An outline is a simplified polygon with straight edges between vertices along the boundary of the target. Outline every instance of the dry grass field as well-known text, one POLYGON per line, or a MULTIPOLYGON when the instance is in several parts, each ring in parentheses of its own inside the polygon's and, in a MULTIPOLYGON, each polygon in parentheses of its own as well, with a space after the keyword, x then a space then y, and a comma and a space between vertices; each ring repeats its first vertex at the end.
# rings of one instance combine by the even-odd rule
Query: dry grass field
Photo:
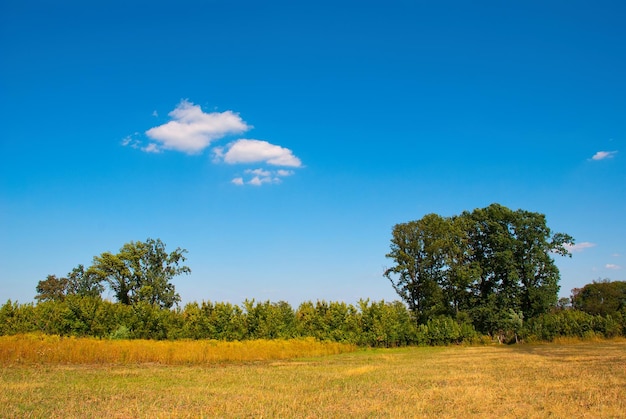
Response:
MULTIPOLYGON (((128 358, 134 344, 158 347, 157 353, 185 350, 184 342, 121 342, 127 346, 127 358, 89 363, 46 358, 45 352, 36 360, 9 358, 7 347, 16 346, 8 338, 0 339, 0 417, 77 417, 139 418, 172 417, 252 417, 303 418, 378 417, 401 418, 413 417, 610 418, 626 417, 626 340, 575 342, 530 345, 359 350, 349 347, 307 354, 303 347, 315 348, 315 342, 300 342, 299 358, 293 358, 295 350, 288 356, 270 356, 272 341, 236 343, 223 353, 239 351, 258 352, 266 354, 248 360, 243 357, 220 360, 216 357, 182 361, 173 355, 157 360, 132 360, 128 358)), ((281 343, 283 349, 291 345, 288 341, 281 343)), ((65 344, 59 339, 57 348, 65 344)), ((216 349, 221 343, 212 342, 216 349)))

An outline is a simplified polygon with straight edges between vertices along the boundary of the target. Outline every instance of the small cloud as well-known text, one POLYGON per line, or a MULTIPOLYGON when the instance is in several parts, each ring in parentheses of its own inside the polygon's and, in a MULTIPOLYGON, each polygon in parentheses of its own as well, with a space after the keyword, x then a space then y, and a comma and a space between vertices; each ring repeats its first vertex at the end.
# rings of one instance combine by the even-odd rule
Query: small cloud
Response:
POLYGON ((283 177, 290 176, 294 174, 294 171, 290 170, 289 170, 279 169, 281 170, 277 170, 276 173, 277 175, 283 177))
POLYGON ((153 117, 158 117, 158 113, 155 109, 152 114, 153 117))
POLYGON ((598 151, 593 155, 591 159, 595 161, 613 158, 617 153, 617 151, 598 151))
POLYGON ((248 184, 256 186, 260 186, 265 183, 272 183, 275 181, 270 177, 266 177, 254 176, 248 183, 248 184))
POLYGON ((245 173, 253 175, 252 179, 247 182, 248 184, 256 186, 260 186, 264 184, 270 184, 279 183, 282 181, 275 176, 275 172, 258 168, 260 169, 251 169, 245 170, 245 173))
POLYGON ((253 174, 259 176, 265 177, 269 177, 271 174, 271 172, 263 169, 249 169, 244 172, 246 173, 253 174))
POLYGON ((574 253, 578 253, 583 251, 589 248, 595 247, 596 245, 595 243, 587 242, 581 242, 583 243, 573 244, 575 245, 565 244, 564 246, 568 251, 574 253))
POLYGON ((224 147, 220 146, 218 147, 213 148, 213 155, 214 155, 213 159, 213 163, 219 163, 224 157, 224 147))
POLYGON ((257 169, 248 169, 244 171, 245 174, 251 176, 247 181, 242 177, 238 177, 234 178, 231 182, 239 186, 246 184, 256 186, 260 186, 266 184, 278 184, 282 182, 281 177, 287 176, 288 174, 292 173, 291 171, 279 170, 276 171, 259 168, 257 169))
POLYGON ((149 153, 159 153, 162 151, 157 144, 153 143, 151 143, 146 146, 141 148, 142 151, 149 153))
POLYGON ((230 134, 242 133, 252 128, 244 122, 239 115, 231 111, 206 113, 202 111, 201 107, 184 99, 175 109, 168 114, 172 118, 169 122, 145 131, 148 137, 159 142, 159 148, 170 149, 192 154, 200 152, 210 145, 215 140, 220 139, 230 134))
POLYGON ((621 266, 614 264, 607 264, 606 263, 605 268, 613 270, 617 270, 621 269, 621 266))
POLYGON ((139 134, 138 133, 134 133, 135 134, 127 136, 121 140, 121 146, 128 147, 126 146, 136 149, 140 148, 141 144, 141 142, 136 138, 139 134))
POLYGON ((295 156, 291 150, 265 141, 252 139, 240 139, 228 145, 229 149, 225 154, 222 148, 214 150, 215 155, 223 158, 225 162, 230 164, 245 163, 253 163, 264 162, 270 165, 294 167, 301 167, 301 160, 295 156))

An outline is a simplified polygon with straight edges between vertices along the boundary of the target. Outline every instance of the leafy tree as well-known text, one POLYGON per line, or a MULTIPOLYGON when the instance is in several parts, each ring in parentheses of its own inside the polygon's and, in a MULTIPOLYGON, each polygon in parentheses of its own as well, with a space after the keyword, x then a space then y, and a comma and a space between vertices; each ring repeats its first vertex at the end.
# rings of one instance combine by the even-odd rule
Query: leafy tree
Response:
POLYGON ((612 282, 608 279, 596 281, 586 285, 581 289, 573 289, 572 303, 573 307, 577 309, 593 315, 613 315, 621 311, 626 308, 626 281, 616 281, 612 282))
POLYGON ((164 243, 159 239, 147 239, 146 242, 130 242, 124 245, 117 254, 105 252, 98 256, 94 257, 93 264, 85 274, 97 278, 101 281, 106 281, 114 292, 117 300, 123 304, 132 305, 143 302, 163 308, 170 308, 180 301, 180 297, 171 281, 177 275, 191 272, 190 267, 180 264, 186 260, 184 254, 188 251, 178 248, 170 253, 166 252, 164 243))
POLYGON ((99 297, 104 290, 101 279, 93 270, 86 270, 82 264, 80 264, 70 272, 67 277, 67 295, 76 295, 86 297, 99 297))
POLYGON ((84 297, 99 297, 104 288, 101 283, 101 279, 96 276, 93 272, 85 270, 83 265, 79 265, 64 277, 59 278, 54 275, 48 275, 46 280, 40 281, 36 288, 37 294, 34 299, 42 302, 49 301, 64 301, 67 296, 74 295, 84 297))
POLYGON ((471 220, 471 226, 469 230, 471 253, 479 268, 480 275, 473 288, 474 298, 474 305, 495 304, 496 310, 501 311, 511 309, 522 312, 525 318, 530 318, 548 311, 557 304, 560 276, 551 254, 570 255, 565 245, 573 243, 572 237, 562 233, 552 234, 546 223, 545 215, 521 210, 513 211, 498 204, 493 204, 486 208, 475 210, 471 213, 466 212, 462 215, 471 220))
POLYGON ((449 235, 449 221, 436 214, 429 214, 420 220, 396 225, 392 231, 391 252, 385 256, 395 261, 395 265, 383 273, 390 281, 394 289, 416 315, 419 322, 423 323, 431 316, 443 314, 446 310, 442 287, 440 286, 446 263, 446 239, 449 235))
POLYGON ((36 300, 44 302, 45 301, 63 301, 67 295, 69 282, 67 278, 59 278, 54 275, 48 275, 46 280, 39 281, 38 285, 36 287, 37 294, 35 297, 36 300))
POLYGON ((428 320, 437 316, 464 318, 467 312, 480 331, 492 333, 508 328, 510 309, 528 319, 546 312, 557 304, 559 273, 551 254, 569 255, 566 245, 574 242, 569 235, 559 233, 551 234, 544 215, 521 210, 513 211, 496 203, 487 207, 451 217, 429 214, 419 220, 393 226, 391 250, 387 257, 393 259, 395 265, 384 272, 396 291, 414 313, 418 323, 425 324, 428 320))
POLYGON ((497 204, 493 204, 486 208, 476 209, 472 212, 463 212, 462 217, 468 219, 468 242, 473 261, 479 268, 479 274, 470 288, 472 295, 470 309, 475 310, 480 306, 482 314, 483 321, 493 322, 495 317, 501 318, 500 312, 508 308, 518 309, 520 291, 519 276, 516 270, 514 254, 516 245, 512 232, 514 219, 512 211, 497 204), (483 316, 489 312, 488 318, 483 316))

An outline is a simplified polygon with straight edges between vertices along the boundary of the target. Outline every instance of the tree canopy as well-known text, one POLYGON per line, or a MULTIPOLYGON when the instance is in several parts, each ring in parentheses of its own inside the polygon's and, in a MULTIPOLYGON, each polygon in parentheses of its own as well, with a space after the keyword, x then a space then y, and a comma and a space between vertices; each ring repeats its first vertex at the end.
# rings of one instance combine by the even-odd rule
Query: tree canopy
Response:
POLYGON ((577 309, 593 315, 612 315, 626 309, 626 281, 616 281, 612 282, 607 279, 596 281, 586 285, 582 288, 573 289, 572 302, 573 307, 577 309))
POLYGON ((38 301, 64 301, 67 296, 74 295, 85 297, 92 297, 99 296, 104 289, 99 278, 96 277, 93 272, 86 270, 83 265, 79 265, 64 277, 59 278, 55 275, 48 275, 46 279, 39 282, 36 288, 37 294, 35 297, 38 301))
POLYGON ((143 302, 163 308, 170 308, 181 300, 171 280, 177 275, 191 273, 190 268, 182 264, 186 259, 184 255, 187 251, 180 248, 168 253, 162 240, 148 238, 145 242, 137 241, 124 244, 118 253, 105 252, 93 258, 93 265, 86 269, 80 264, 65 277, 59 278, 50 274, 47 279, 38 283, 36 299, 40 301, 63 301, 67 295, 89 296, 93 297, 100 296, 104 289, 104 283, 109 286, 118 302, 127 305, 132 305, 143 302))
POLYGON ((178 248, 170 253, 166 252, 164 243, 159 239, 148 239, 144 242, 139 241, 126 243, 116 255, 106 251, 93 259, 93 265, 89 268, 89 272, 107 283, 114 292, 118 301, 124 304, 131 305, 141 301, 164 308, 169 308, 180 301, 180 297, 171 281, 173 277, 183 273, 187 274, 191 272, 190 268, 180 264, 186 260, 184 254, 188 251, 178 248))
POLYGON ((551 254, 570 255, 565 245, 573 243, 573 238, 566 234, 550 232, 543 214, 519 210, 515 211, 498 204, 450 217, 430 213, 419 220, 395 225, 392 232, 391 250, 387 255, 395 264, 384 272, 398 294, 414 313, 418 322, 423 323, 436 316, 443 315, 470 319, 480 331, 495 332, 513 318, 531 318, 546 312, 556 304, 559 290, 559 273, 551 254))

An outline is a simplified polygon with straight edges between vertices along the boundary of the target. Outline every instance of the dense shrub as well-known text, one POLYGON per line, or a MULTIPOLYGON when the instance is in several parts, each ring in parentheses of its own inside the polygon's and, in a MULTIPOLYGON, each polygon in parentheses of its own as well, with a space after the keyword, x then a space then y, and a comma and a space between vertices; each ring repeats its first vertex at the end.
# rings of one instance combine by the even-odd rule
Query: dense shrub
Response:
POLYGON ((480 337, 472 325, 467 323, 459 323, 450 317, 446 316, 441 316, 429 320, 426 324, 418 325, 417 343, 424 345, 443 345, 458 344, 464 342, 473 343, 480 337))
POLYGON ((522 332, 525 338, 532 340, 541 340, 550 341, 557 337, 573 337, 584 338, 598 336, 610 338, 621 335, 623 331, 622 325, 619 320, 609 316, 592 315, 578 310, 561 310, 553 313, 545 314, 529 320, 525 325, 522 332))
MULTIPOLYGON (((97 297, 69 296, 62 301, 44 301, 37 304, 19 304, 10 300, 0 307, 0 335, 36 332, 62 336, 88 336, 110 339, 140 338, 145 339, 206 339, 223 340, 313 338, 321 340, 356 344, 361 346, 388 347, 411 345, 443 345, 485 342, 485 337, 478 333, 468 317, 461 312, 456 319, 446 316, 432 318, 419 326, 411 312, 399 301, 392 302, 363 300, 354 305, 342 302, 310 301, 303 303, 295 310, 285 301, 278 302, 247 300, 241 306, 217 302, 188 303, 183 309, 165 309, 143 302, 131 305, 110 302, 97 297)), ((592 336, 614 337, 625 334, 626 309, 609 316, 593 315, 575 310, 562 310, 527 320, 514 312, 498 321, 498 334, 493 336, 502 342, 514 343, 518 337, 528 340, 550 340, 562 336, 586 338, 592 336)))

